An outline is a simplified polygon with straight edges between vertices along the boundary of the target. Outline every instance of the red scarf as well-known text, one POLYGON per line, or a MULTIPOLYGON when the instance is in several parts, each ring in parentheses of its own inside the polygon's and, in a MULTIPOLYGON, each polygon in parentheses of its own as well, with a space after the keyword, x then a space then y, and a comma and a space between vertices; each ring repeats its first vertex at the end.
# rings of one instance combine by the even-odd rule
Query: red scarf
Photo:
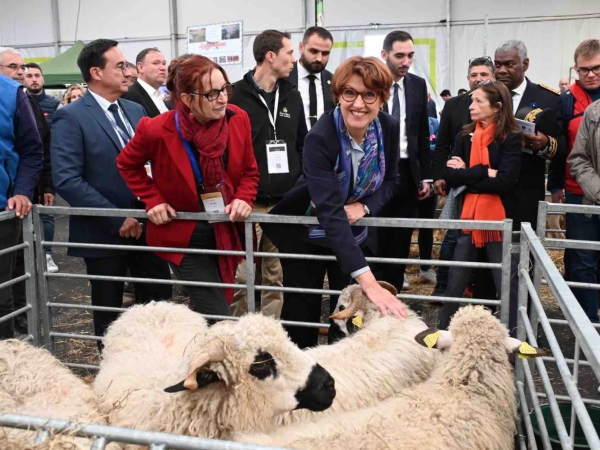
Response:
MULTIPOLYGON (((190 109, 180 101, 177 108, 180 129, 184 139, 194 144, 199 154, 199 163, 204 185, 208 187, 213 187, 224 181, 223 189, 227 202, 233 202, 234 190, 231 181, 224 169, 222 157, 226 149, 228 140, 228 124, 225 116, 219 120, 211 120, 205 123, 199 123, 190 113, 190 109)), ((214 224, 214 230, 217 250, 230 250, 241 251, 242 247, 237 225, 231 222, 219 222, 214 224)), ((235 271, 242 258, 241 256, 230 256, 218 255, 218 263, 222 282, 234 284, 235 279, 235 271)), ((228 303, 233 302, 233 288, 224 288, 228 303)))
MULTIPOLYGON (((465 197, 461 215, 461 220, 504 220, 506 217, 505 210, 499 195, 495 194, 477 194, 468 192, 465 197)), ((479 164, 490 166, 488 146, 493 142, 496 130, 496 126, 492 122, 485 130, 478 121, 473 136, 469 163, 469 167, 473 167, 479 164)), ((475 246, 479 248, 483 247, 487 242, 498 242, 502 240, 502 232, 498 230, 463 230, 464 233, 472 235, 472 241, 475 246)))

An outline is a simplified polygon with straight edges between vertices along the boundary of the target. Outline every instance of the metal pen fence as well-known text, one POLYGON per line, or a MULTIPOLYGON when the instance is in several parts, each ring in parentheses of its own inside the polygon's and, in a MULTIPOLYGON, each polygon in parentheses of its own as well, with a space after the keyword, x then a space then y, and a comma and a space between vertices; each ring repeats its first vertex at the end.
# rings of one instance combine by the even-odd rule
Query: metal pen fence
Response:
MULTIPOLYGON (((35 276, 36 272, 34 259, 34 239, 32 221, 32 215, 28 214, 22 221, 22 232, 23 242, 0 250, 0 256, 15 252, 23 251, 25 274, 10 279, 0 284, 0 289, 9 289, 18 283, 25 282, 26 301, 26 305, 6 315, 0 317, 0 323, 4 323, 12 320, 23 313, 27 314, 28 333, 22 340, 31 342, 36 346, 40 345, 40 330, 38 316, 37 287, 35 276)), ((20 220, 13 211, 0 212, 0 221, 15 220, 20 220)))
MULTIPOLYGON (((516 362, 516 380, 522 416, 530 448, 534 450, 538 448, 530 415, 530 407, 534 412, 539 428, 538 432, 543 448, 547 450, 553 448, 540 403, 538 398, 546 398, 560 444, 563 449, 574 449, 576 442, 576 421, 578 420, 587 441, 588 448, 600 450, 600 439, 585 404, 596 403, 593 399, 583 399, 578 388, 579 367, 585 362, 580 360, 582 351, 586 358, 585 364, 591 367, 596 379, 600 380, 600 336, 586 315, 546 251, 543 241, 533 230, 529 223, 523 223, 521 230, 519 275, 519 316, 518 339, 525 340, 537 347, 537 324, 541 325, 553 355, 552 357, 538 358, 535 363, 545 394, 536 391, 532 363, 522 359, 516 362), (535 263, 535 272, 544 276, 551 291, 566 319, 566 323, 575 336, 575 350, 574 359, 568 361, 564 356, 552 327, 553 324, 565 324, 548 319, 540 298, 540 289, 530 275, 530 256, 535 263), (555 362, 569 396, 557 396, 545 365, 546 362, 555 362), (571 403, 570 425, 568 432, 559 405, 558 401, 567 401, 571 403), (532 300, 528 313, 528 299, 532 300), (573 370, 569 371, 569 365, 573 365, 573 370)), ((526 448, 524 434, 520 432, 519 439, 521 450, 526 448)))
MULTIPOLYGON (((135 251, 173 252, 200 254, 244 256, 248 262, 257 258, 287 258, 311 260, 335 260, 335 256, 309 255, 303 254, 254 252, 252 242, 252 227, 257 223, 304 224, 319 224, 316 217, 279 216, 264 214, 253 214, 245 221, 246 251, 231 251, 200 249, 189 249, 127 245, 114 245, 40 241, 36 247, 38 284, 43 330, 43 344, 55 354, 54 342, 57 338, 99 340, 103 337, 68 333, 59 333, 53 330, 52 311, 58 308, 113 312, 124 312, 125 308, 104 307, 50 302, 48 281, 53 278, 77 278, 95 280, 140 282, 186 286, 224 287, 247 290, 248 312, 255 312, 255 291, 272 291, 335 295, 341 292, 336 290, 296 288, 255 285, 255 264, 246 264, 246 284, 235 284, 126 277, 119 277, 66 273, 48 273, 43 255, 45 247, 90 248, 135 251)), ((451 297, 435 297, 439 301, 481 304, 500 307, 501 322, 508 324, 510 284, 510 260, 512 221, 468 221, 429 219, 408 219, 368 218, 356 223, 372 227, 429 228, 497 230, 503 232, 503 255, 501 263, 462 262, 412 259, 368 257, 366 262, 392 264, 427 264, 465 267, 498 269, 502 270, 502 292, 500 300, 470 299, 451 297)), ((73 216, 118 217, 146 218, 144 210, 132 210, 50 207, 36 205, 33 212, 36 235, 43 236, 40 214, 73 216)), ((228 215, 212 213, 186 213, 178 212, 176 220, 193 220, 228 221, 228 215)), ((293 326, 327 328, 330 324, 287 321, 282 321, 284 325, 293 326)), ((399 293, 398 298, 405 300, 431 301, 430 296, 399 293)), ((97 366, 67 362, 67 366, 97 370, 97 366)), ((236 317, 204 315, 207 319, 236 319, 236 317)))

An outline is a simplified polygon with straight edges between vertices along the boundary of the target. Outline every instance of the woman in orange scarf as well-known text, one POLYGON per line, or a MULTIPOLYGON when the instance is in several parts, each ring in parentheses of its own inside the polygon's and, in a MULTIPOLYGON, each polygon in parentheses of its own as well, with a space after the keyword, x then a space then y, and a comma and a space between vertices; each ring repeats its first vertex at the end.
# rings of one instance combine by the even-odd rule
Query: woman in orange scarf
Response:
MULTIPOLYGON (((464 220, 503 220, 514 216, 517 203, 517 194, 514 189, 520 171, 521 149, 521 136, 514 118, 512 98, 507 88, 501 82, 491 81, 480 84, 471 93, 471 104, 469 108, 472 122, 464 127, 463 132, 458 135, 443 175, 448 187, 467 186, 460 218, 464 220)), ((490 263, 500 263, 502 259, 502 232, 464 229, 459 236, 454 255, 454 261, 476 262, 478 249, 485 249, 490 263)), ((453 297, 461 297, 469 281, 471 269, 462 267, 450 267, 449 280, 444 296, 453 297)), ((440 323, 441 330, 447 328, 451 317, 461 305, 445 302, 440 323)), ((498 297, 501 290, 501 271, 496 269, 492 271, 498 297)))

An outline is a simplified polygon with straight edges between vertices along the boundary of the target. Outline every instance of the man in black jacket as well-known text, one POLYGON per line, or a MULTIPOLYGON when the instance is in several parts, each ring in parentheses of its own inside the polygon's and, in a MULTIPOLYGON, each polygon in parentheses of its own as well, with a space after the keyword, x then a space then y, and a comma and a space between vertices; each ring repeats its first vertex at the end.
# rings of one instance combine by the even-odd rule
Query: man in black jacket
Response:
MULTIPOLYGON (((246 110, 250 118, 254 150, 260 173, 260 183, 253 212, 266 213, 292 188, 302 172, 301 157, 307 129, 301 95, 286 78, 290 75, 296 61, 293 55, 293 50, 289 34, 274 30, 267 30, 257 36, 252 49, 258 66, 234 84, 234 93, 229 102, 246 110)), ((256 272, 262 275, 262 284, 268 286, 282 286, 282 272, 279 260, 275 258, 261 260, 261 268, 256 272)), ((283 296, 281 292, 263 291, 261 295, 261 310, 264 314, 279 318, 283 303, 283 296)), ((247 309, 245 290, 239 290, 231 307, 234 315, 242 315, 247 309)), ((260 251, 276 253, 276 248, 257 226, 257 233, 260 251)), ((236 278, 241 283, 245 283, 245 266, 241 263, 236 278)))
MULTIPOLYGON (((428 199, 432 193, 431 158, 429 144, 429 124, 427 110, 427 87, 424 79, 408 72, 414 57, 414 41, 409 33, 402 31, 393 31, 386 36, 381 54, 391 72, 394 80, 389 101, 384 106, 384 110, 400 120, 400 149, 399 170, 401 186, 399 192, 387 206, 382 215, 386 217, 411 218, 417 217, 419 202, 428 199)), ((379 250, 377 256, 399 258, 407 258, 409 254, 412 229, 404 228, 382 228, 378 229, 379 250)), ((405 284, 404 279, 405 266, 383 264, 374 270, 379 278, 394 284, 399 292, 405 284)))
POLYGON ((139 104, 144 107, 147 115, 152 118, 171 109, 171 105, 164 101, 164 94, 159 88, 165 83, 167 76, 167 64, 165 58, 158 48, 146 48, 139 53, 136 58, 136 63, 138 74, 138 78, 129 88, 128 92, 124 93, 121 98, 132 101, 139 104))
POLYGON ((47 121, 51 123, 53 115, 60 103, 56 98, 46 94, 44 89, 45 81, 41 67, 35 63, 29 63, 25 65, 28 69, 24 76, 23 83, 26 88, 28 94, 35 99, 40 106, 47 121))
POLYGON ((333 38, 330 32, 324 28, 315 26, 307 29, 299 46, 300 52, 300 59, 295 65, 287 80, 297 86, 303 100, 305 118, 309 131, 322 114, 334 108, 331 90, 331 82, 333 74, 326 69, 333 43, 333 38))

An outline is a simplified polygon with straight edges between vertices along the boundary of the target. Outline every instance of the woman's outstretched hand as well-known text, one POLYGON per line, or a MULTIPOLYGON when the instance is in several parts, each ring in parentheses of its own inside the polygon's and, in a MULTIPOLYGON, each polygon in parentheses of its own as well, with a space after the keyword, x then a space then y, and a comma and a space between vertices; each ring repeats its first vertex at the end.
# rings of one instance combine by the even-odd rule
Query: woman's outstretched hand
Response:
POLYGON ((390 313, 401 319, 408 317, 408 313, 404 304, 388 291, 379 285, 371 271, 368 271, 355 278, 358 283, 369 300, 375 304, 384 316, 390 315, 390 313))

